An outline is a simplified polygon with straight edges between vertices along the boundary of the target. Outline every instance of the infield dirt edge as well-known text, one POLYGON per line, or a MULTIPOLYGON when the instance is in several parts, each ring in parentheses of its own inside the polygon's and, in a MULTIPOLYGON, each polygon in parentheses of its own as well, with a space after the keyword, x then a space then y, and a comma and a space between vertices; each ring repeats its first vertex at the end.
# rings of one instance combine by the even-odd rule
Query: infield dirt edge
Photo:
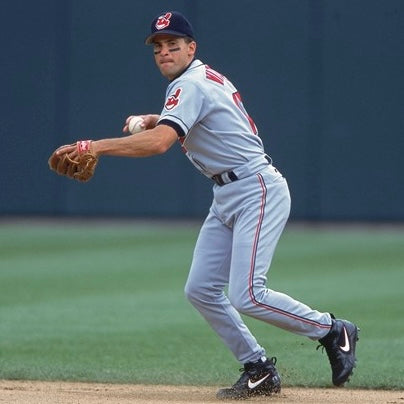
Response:
MULTIPOLYGON (((217 386, 193 386, 143 385, 92 383, 0 380, 0 401, 9 404, 17 403, 22 404, 28 403, 55 404, 97 404, 156 403, 160 404, 167 403, 224 403, 215 399, 217 386)), ((248 399, 247 402, 262 403, 382 403, 395 404, 404 403, 404 390, 366 390, 350 388, 291 388, 285 387, 279 395, 269 397, 248 399)))

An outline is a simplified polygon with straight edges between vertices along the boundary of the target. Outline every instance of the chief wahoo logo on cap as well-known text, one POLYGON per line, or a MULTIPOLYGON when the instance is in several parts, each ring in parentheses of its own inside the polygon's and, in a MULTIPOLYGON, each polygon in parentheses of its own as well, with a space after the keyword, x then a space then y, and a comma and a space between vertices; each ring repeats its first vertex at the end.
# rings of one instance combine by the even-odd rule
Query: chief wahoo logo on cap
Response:
POLYGON ((165 28, 169 26, 170 24, 170 19, 172 15, 173 14, 169 12, 164 15, 160 16, 157 20, 155 26, 157 30, 160 30, 165 28))

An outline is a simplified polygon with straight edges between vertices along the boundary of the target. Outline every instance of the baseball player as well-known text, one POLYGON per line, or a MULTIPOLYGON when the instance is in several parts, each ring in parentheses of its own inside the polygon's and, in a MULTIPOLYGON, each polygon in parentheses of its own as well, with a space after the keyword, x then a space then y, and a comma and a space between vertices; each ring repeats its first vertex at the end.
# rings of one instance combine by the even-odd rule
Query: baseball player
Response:
MULTIPOLYGON (((266 154, 256 126, 244 107, 240 93, 226 77, 195 57, 197 47, 192 26, 182 14, 172 11, 159 14, 152 22, 150 35, 144 41, 152 46, 155 62, 162 75, 169 80, 163 109, 160 115, 142 115, 145 130, 134 135, 93 141, 80 141, 75 144, 59 148, 50 159, 51 168, 60 173, 77 178, 77 168, 68 161, 75 161, 84 153, 90 153, 97 160, 100 155, 139 157, 150 156, 166 152, 177 140, 193 165, 213 182, 213 201, 206 219, 201 228, 194 252, 193 259, 185 289, 186 296, 243 366, 241 376, 233 386, 219 390, 216 396, 221 399, 240 399, 277 393, 281 391, 281 380, 275 366, 276 358, 270 358, 243 321, 239 313, 247 315, 288 331, 319 341, 326 351, 332 368, 333 385, 341 386, 348 380, 355 366, 355 349, 359 329, 351 322, 335 318, 332 314, 315 310, 285 294, 269 289, 266 285, 267 275, 276 246, 290 213, 290 196, 286 180, 273 164, 271 158, 266 154)), ((128 133, 129 117, 123 130, 128 133)))

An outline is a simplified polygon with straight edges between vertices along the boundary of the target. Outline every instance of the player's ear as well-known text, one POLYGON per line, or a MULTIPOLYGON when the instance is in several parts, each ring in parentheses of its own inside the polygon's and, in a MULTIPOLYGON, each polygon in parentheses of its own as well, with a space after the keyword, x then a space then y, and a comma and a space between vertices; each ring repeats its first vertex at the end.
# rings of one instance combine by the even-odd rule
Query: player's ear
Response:
POLYGON ((195 41, 191 41, 188 45, 188 54, 190 55, 194 55, 196 52, 197 45, 195 41))

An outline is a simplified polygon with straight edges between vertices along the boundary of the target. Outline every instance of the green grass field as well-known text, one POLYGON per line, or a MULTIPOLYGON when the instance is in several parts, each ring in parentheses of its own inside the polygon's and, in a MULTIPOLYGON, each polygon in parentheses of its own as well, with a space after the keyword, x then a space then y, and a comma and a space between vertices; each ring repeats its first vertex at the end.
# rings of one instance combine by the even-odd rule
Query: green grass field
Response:
MULTIPOLYGON (((0 379, 29 379, 161 384, 219 385, 234 382, 238 375, 239 364, 184 297, 183 289, 200 224, 141 222, 56 222, 0 223, 0 379)), ((404 389, 404 345, 404 232, 402 228, 297 227, 289 224, 280 242, 269 276, 269 286, 292 296, 320 310, 334 312, 337 316, 349 318, 360 326, 361 330, 357 351, 359 362, 350 387, 404 389)), ((316 350, 317 343, 251 319, 245 320, 270 356, 277 356, 284 386, 330 386, 330 371, 326 354, 316 350)))

